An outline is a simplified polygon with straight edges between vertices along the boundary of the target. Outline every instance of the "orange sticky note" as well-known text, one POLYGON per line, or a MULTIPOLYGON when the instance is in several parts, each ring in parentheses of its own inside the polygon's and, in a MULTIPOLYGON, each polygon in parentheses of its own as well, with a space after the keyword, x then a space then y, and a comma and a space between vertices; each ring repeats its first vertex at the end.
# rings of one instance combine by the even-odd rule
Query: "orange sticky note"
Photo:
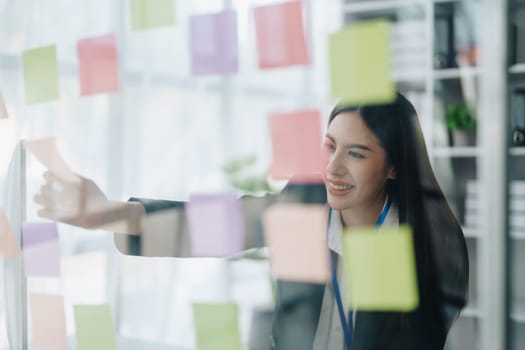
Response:
POLYGON ((5 106, 5 101, 1 89, 0 92, 0 119, 3 119, 8 118, 8 114, 6 104, 5 106))
POLYGON ((21 251, 20 247, 15 238, 4 211, 0 208, 0 258, 6 258, 4 259, 15 257, 20 255, 21 251))
POLYGON ((322 171, 324 167, 324 159, 322 149, 321 118, 319 110, 304 110, 290 113, 277 113, 270 115, 270 126, 272 146, 272 161, 270 173, 273 179, 290 179, 290 182, 297 183, 315 183, 322 182, 322 171))
POLYGON ((79 62, 80 85, 81 95, 87 95, 99 93, 103 93, 116 91, 119 87, 116 41, 116 40, 114 33, 106 35, 79 40, 77 46, 79 62))
POLYGON ((258 61, 260 69, 281 67, 295 65, 305 65, 310 63, 310 61, 305 37, 304 24, 302 16, 302 1, 292 1, 282 4, 262 6, 254 8, 254 13, 256 36, 258 51, 258 61))
POLYGON ((265 211, 263 219, 266 243, 270 251, 270 264, 272 273, 276 278, 293 281, 317 283, 324 283, 330 278, 328 249, 326 237, 327 223, 327 208, 321 205, 278 204, 271 207, 265 211))
POLYGON ((33 347, 57 350, 67 350, 66 324, 65 320, 64 301, 63 296, 57 295, 33 294, 31 292, 30 297, 32 324, 32 343, 33 347))

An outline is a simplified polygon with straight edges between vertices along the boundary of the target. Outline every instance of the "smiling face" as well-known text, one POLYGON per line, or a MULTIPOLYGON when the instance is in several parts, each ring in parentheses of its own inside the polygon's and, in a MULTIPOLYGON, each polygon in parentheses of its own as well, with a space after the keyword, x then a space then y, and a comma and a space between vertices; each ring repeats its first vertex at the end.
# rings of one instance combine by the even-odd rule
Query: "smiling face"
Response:
POLYGON ((327 156, 327 161, 324 180, 327 191, 327 197, 329 206, 336 210, 354 209, 363 210, 380 206, 384 203, 386 192, 385 192, 387 180, 395 178, 395 169, 388 163, 386 153, 379 140, 367 126, 360 115, 356 112, 346 112, 338 115, 331 121, 326 134, 324 146, 327 156))

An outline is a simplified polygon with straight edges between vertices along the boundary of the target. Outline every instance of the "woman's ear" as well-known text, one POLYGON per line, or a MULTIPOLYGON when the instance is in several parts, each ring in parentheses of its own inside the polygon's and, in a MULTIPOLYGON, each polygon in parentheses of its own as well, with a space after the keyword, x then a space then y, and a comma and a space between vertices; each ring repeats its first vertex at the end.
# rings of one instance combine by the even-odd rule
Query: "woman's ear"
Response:
POLYGON ((397 173, 396 169, 392 166, 390 166, 388 170, 388 179, 394 180, 397 179, 397 173))

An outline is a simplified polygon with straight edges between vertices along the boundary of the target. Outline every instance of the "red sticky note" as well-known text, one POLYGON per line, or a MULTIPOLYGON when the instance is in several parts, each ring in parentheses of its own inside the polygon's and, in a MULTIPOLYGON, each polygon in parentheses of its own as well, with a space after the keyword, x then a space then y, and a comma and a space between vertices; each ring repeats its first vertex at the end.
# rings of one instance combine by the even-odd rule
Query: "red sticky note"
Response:
POLYGON ((319 110, 303 110, 290 113, 277 113, 270 115, 270 125, 272 148, 272 161, 270 174, 273 179, 288 179, 294 183, 317 183, 322 182, 322 171, 325 165, 322 148, 321 116, 319 110))
POLYGON ((286 3, 274 5, 263 6, 254 8, 254 13, 256 36, 258 51, 258 61, 260 69, 281 67, 295 65, 308 65, 310 62, 305 36, 304 24, 302 16, 302 1, 292 1, 286 3))
POLYGON ((79 60, 80 87, 81 95, 87 95, 99 93, 104 93, 116 91, 119 87, 117 59, 116 39, 114 34, 107 35, 83 39, 78 41, 77 48, 79 60))

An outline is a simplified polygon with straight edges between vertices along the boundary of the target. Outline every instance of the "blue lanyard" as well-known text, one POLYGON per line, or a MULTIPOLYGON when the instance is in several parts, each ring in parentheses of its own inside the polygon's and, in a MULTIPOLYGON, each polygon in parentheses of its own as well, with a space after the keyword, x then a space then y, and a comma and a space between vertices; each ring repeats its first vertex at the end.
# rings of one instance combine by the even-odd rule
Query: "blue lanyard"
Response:
MULTIPOLYGON (((339 285, 337 279, 336 256, 335 252, 331 252, 331 262, 332 284, 340 318, 347 350, 352 350, 353 328, 353 318, 352 311, 350 311, 348 317, 348 322, 344 310, 339 285)), ((388 213, 391 206, 391 200, 389 196, 387 202, 380 215, 376 224, 376 228, 382 225, 388 213)), ((330 208, 328 220, 328 225, 330 222, 332 212, 330 208)))

